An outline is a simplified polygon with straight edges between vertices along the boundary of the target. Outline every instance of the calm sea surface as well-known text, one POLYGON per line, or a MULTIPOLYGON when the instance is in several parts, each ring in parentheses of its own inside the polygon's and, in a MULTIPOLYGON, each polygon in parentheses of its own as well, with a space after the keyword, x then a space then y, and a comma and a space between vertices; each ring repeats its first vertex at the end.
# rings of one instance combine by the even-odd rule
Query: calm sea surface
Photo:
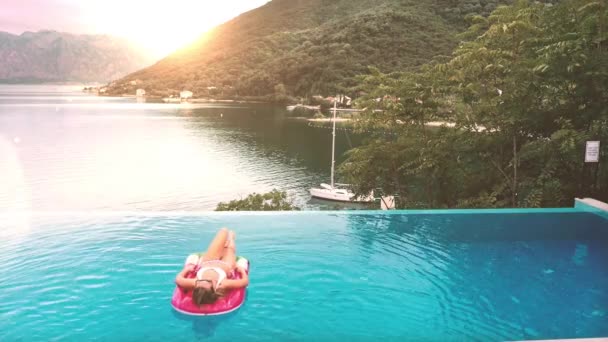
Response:
MULTIPOLYGON (((284 108, 265 105, 211 104, 176 105, 138 102, 133 98, 107 98, 81 93, 81 86, 52 86, 0 85, 0 210, 67 211, 112 210, 128 211, 211 210, 220 202, 238 198, 253 192, 264 192, 276 188, 288 192, 302 209, 334 209, 336 204, 309 199, 308 188, 329 180, 331 130, 310 127, 307 122, 287 118, 284 108)), ((357 138, 340 133, 337 138, 337 155, 341 156, 351 146, 357 143, 357 138)))

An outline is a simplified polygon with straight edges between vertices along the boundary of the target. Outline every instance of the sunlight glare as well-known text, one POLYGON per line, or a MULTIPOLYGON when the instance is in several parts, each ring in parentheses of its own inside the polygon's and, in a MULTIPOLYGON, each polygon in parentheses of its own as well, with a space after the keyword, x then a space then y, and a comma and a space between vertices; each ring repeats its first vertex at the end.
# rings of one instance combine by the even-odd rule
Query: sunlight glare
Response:
POLYGON ((5 239, 10 236, 17 235, 29 232, 29 220, 30 198, 23 171, 16 146, 21 140, 17 136, 13 139, 3 138, 0 134, 0 170, 2 170, 2 177, 0 177, 0 203, 5 203, 9 205, 0 210, 0 238, 5 239))
POLYGON ((87 6, 84 21, 91 31, 102 32, 127 38, 143 48, 152 56, 156 58, 162 58, 170 53, 195 41, 212 28, 237 16, 243 12, 263 5, 268 0, 236 0, 219 2, 202 0, 177 0, 169 2, 136 0, 132 1, 109 0, 104 2, 94 2, 87 6))

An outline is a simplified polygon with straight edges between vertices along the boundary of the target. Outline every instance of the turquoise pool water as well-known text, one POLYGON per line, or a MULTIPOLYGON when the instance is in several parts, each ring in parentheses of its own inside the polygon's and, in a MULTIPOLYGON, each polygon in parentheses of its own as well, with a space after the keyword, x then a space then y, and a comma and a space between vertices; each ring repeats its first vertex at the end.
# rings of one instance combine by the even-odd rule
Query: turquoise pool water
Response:
POLYGON ((0 228, 0 341, 59 340, 146 341, 239 340, 349 340, 393 339, 441 341, 450 340, 501 340, 608 336, 608 219, 573 209, 520 211, 349 213, 233 214, 169 215, 45 215, 26 218, 2 217, 0 228), (192 319, 173 312, 170 305, 174 277, 187 254, 204 248, 216 230, 223 225, 236 229, 238 251, 252 260, 251 282, 247 302, 239 311, 225 317, 192 319))

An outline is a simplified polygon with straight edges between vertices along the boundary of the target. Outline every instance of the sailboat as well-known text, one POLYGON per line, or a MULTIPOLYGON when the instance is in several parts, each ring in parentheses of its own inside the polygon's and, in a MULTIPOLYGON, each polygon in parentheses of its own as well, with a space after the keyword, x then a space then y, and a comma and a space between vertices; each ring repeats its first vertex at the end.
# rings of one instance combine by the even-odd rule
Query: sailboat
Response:
POLYGON ((346 184, 338 184, 334 182, 335 160, 335 150, 336 128, 337 101, 334 101, 333 115, 332 146, 331 177, 331 183, 329 184, 324 183, 320 184, 320 188, 311 188, 310 193, 312 197, 328 200, 346 202, 374 202, 373 192, 366 196, 356 196, 352 191, 348 189, 346 184))

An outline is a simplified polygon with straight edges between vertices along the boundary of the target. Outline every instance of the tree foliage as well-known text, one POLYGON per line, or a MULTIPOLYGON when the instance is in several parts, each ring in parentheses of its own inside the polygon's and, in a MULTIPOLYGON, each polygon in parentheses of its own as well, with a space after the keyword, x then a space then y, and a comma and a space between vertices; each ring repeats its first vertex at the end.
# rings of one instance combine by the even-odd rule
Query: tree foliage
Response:
POLYGON ((604 165, 608 148, 608 40, 605 26, 608 21, 605 1, 565 0, 555 6, 521 1, 511 6, 499 6, 488 18, 476 17, 464 36, 468 39, 461 43, 447 62, 428 64, 416 71, 382 75, 378 70, 359 79, 369 95, 358 104, 367 109, 365 119, 358 124, 367 129, 392 132, 389 139, 379 136, 351 152, 340 169, 361 194, 378 187, 399 196, 400 207, 541 207, 571 205, 574 197, 592 196, 608 201, 608 171, 604 165), (583 163, 584 147, 586 140, 602 140, 603 165, 583 163), (441 127, 432 127, 432 121, 447 122, 441 127))
POLYGON ((215 211, 282 211, 299 210, 288 197, 287 193, 273 189, 272 191, 264 194, 253 193, 242 199, 237 200, 233 200, 229 202, 220 202, 215 211))

